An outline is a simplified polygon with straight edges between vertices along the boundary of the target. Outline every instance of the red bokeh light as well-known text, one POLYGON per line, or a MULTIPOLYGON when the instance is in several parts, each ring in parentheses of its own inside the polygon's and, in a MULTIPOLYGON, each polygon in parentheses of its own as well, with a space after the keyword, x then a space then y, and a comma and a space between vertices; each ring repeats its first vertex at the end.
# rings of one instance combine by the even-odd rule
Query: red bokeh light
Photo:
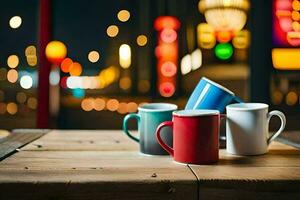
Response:
POLYGON ((175 92, 175 85, 173 83, 167 82, 163 82, 165 83, 161 83, 159 86, 159 91, 161 95, 161 96, 166 97, 171 97, 175 92))
POLYGON ((160 36, 163 42, 170 43, 174 42, 177 38, 177 34, 176 31, 175 31, 172 29, 166 28, 162 30, 160 34, 160 36))
POLYGON ((170 77, 174 76, 177 72, 177 68, 176 66, 173 62, 167 61, 169 62, 164 62, 161 66, 161 71, 162 75, 167 76, 165 77, 170 77))
POLYGON ((161 16, 157 18, 154 23, 154 27, 157 31, 161 31, 162 29, 167 28, 177 30, 180 28, 180 24, 179 20, 175 17, 171 16, 161 16))

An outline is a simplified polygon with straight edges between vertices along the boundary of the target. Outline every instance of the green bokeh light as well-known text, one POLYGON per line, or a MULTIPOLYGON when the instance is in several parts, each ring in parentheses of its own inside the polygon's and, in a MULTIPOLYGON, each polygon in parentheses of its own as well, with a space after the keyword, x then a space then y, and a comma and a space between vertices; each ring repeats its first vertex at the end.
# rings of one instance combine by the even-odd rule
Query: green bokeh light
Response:
POLYGON ((215 53, 217 57, 218 58, 222 60, 226 60, 230 58, 233 54, 233 48, 231 44, 227 43, 221 43, 217 45, 216 45, 215 49, 215 53))

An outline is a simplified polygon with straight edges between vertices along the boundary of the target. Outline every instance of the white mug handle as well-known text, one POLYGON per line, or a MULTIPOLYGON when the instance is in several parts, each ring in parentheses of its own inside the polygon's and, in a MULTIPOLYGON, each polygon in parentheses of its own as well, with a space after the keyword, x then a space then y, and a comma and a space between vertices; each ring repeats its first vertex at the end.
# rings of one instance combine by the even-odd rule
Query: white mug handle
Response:
POLYGON ((278 131, 276 132, 268 138, 267 143, 268 145, 278 136, 282 133, 285 127, 286 123, 286 119, 285 115, 281 112, 277 110, 275 110, 270 112, 269 112, 267 116, 268 123, 269 123, 272 116, 277 116, 279 117, 281 121, 281 125, 278 131))

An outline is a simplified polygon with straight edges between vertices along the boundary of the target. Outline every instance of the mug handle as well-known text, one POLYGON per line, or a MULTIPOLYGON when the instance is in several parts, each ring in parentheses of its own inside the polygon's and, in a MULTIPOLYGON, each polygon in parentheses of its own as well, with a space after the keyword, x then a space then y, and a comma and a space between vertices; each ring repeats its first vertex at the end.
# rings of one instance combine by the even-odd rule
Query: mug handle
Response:
POLYGON ((135 141, 139 143, 139 138, 136 137, 132 135, 129 131, 127 127, 127 124, 128 120, 132 118, 137 119, 138 123, 138 127, 139 126, 140 120, 140 115, 135 113, 129 113, 131 114, 127 114, 124 118, 123 123, 123 130, 129 137, 130 138, 135 141))
POLYGON ((281 121, 281 125, 278 131, 270 136, 267 141, 268 146, 277 136, 278 136, 282 133, 285 127, 286 123, 286 119, 285 115, 281 112, 277 110, 275 110, 268 113, 267 118, 269 124, 270 122, 270 118, 271 120, 272 116, 277 116, 279 117, 281 121))
POLYGON ((173 157, 174 155, 174 150, 163 141, 160 134, 161 133, 161 129, 164 127, 168 126, 172 128, 173 128, 173 122, 171 121, 166 121, 164 122, 163 122, 157 127, 156 132, 156 137, 159 144, 173 157))

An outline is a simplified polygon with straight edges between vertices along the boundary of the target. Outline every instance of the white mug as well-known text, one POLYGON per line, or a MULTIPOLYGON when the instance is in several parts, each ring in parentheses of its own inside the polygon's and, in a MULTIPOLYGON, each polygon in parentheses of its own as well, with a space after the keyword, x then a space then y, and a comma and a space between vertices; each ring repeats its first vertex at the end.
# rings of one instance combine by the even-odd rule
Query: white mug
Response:
POLYGON ((282 112, 275 110, 268 113, 268 105, 261 103, 238 103, 226 106, 227 117, 226 122, 226 146, 227 152, 232 154, 243 155, 257 155, 266 153, 268 150, 268 145, 278 136, 282 133, 284 129, 286 124, 286 120, 285 116, 282 112), (278 116, 281 121, 281 125, 278 131, 273 134, 269 136, 269 121, 272 116, 278 116))

